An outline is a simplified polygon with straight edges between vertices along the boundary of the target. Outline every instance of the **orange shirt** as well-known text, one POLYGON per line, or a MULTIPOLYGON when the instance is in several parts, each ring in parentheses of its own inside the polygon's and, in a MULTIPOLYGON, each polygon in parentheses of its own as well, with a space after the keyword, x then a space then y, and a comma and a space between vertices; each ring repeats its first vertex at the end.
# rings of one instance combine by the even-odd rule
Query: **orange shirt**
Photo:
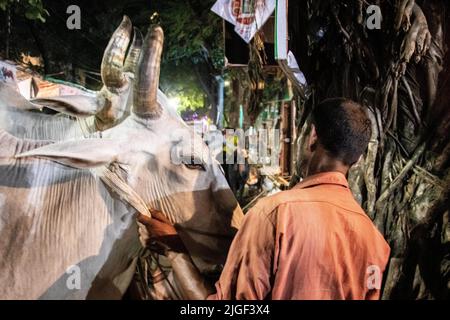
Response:
POLYGON ((382 276, 389 258, 390 248, 381 234, 353 197, 344 174, 336 172, 327 172, 308 177, 294 188, 260 200, 248 213, 231 246, 224 269, 216 286, 217 293, 208 299, 287 299, 379 299, 382 276))

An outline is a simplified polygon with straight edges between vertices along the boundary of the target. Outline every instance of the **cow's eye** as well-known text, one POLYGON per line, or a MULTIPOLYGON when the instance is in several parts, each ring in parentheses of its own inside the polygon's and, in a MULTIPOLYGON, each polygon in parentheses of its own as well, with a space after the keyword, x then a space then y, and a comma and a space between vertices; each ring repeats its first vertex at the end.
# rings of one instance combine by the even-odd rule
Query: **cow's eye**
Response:
POLYGON ((195 155, 191 155, 190 158, 187 158, 183 159, 183 163, 188 169, 195 170, 199 170, 206 171, 206 166, 203 160, 195 155))
POLYGON ((204 165, 205 164, 189 164, 185 163, 184 165, 189 169, 194 170, 199 170, 206 171, 206 169, 204 165))

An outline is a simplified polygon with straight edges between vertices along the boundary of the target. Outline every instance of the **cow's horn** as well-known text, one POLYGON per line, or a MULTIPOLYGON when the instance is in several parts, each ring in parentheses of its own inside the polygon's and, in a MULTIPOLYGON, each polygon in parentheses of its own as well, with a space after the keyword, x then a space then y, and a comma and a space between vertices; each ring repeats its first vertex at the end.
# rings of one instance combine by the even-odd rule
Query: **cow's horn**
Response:
POLYGON ((130 20, 127 16, 124 16, 123 20, 112 36, 104 53, 101 66, 101 74, 103 83, 109 90, 113 92, 123 87, 128 81, 123 72, 124 62, 126 56, 126 52, 131 38, 132 24, 130 20))
POLYGON ((133 111, 137 116, 148 118, 159 118, 162 113, 162 109, 157 100, 157 95, 159 84, 161 57, 163 48, 164 36, 163 29, 159 26, 151 26, 144 41, 143 48, 141 52, 136 73, 136 80, 134 85, 133 102, 133 111))
POLYGON ((142 34, 138 28, 134 27, 134 34, 133 41, 128 52, 127 58, 126 58, 124 66, 124 72, 135 73, 138 62, 139 56, 142 48, 143 42, 143 38, 142 34))

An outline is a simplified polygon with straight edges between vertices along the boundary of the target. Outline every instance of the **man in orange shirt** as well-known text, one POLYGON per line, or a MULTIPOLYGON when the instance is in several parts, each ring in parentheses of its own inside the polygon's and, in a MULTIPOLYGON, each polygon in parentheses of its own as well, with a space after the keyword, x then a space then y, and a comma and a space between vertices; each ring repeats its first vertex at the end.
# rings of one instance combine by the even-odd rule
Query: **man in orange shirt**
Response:
MULTIPOLYGON (((228 299, 379 299, 382 276, 388 262, 390 249, 383 237, 353 197, 346 179, 349 168, 356 163, 367 147, 371 135, 370 122, 360 105, 352 101, 341 98, 327 100, 316 106, 299 152, 302 181, 292 189, 260 200, 247 214, 230 248, 225 266, 214 291, 206 286, 186 254, 179 248, 166 250, 179 280, 192 293, 192 298, 228 299)), ((147 245, 176 235, 176 230, 157 212, 152 219, 139 216, 141 241, 147 245)))

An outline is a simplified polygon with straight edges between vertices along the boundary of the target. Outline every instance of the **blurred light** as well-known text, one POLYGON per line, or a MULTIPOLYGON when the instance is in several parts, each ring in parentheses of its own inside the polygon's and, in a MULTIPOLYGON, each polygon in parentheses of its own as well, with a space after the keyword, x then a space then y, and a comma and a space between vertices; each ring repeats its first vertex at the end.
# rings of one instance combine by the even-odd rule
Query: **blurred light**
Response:
POLYGON ((258 90, 263 90, 265 87, 265 82, 261 80, 261 81, 258 82, 258 88, 257 86, 258 90))
POLYGON ((229 80, 225 80, 227 81, 224 81, 224 85, 225 87, 229 87, 230 85, 231 84, 229 80))
POLYGON ((321 28, 317 31, 316 35, 319 39, 323 38, 325 34, 325 30, 322 28, 321 28))
POLYGON ((177 110, 178 107, 180 103, 180 98, 178 97, 172 97, 168 99, 169 106, 174 109, 177 110))

